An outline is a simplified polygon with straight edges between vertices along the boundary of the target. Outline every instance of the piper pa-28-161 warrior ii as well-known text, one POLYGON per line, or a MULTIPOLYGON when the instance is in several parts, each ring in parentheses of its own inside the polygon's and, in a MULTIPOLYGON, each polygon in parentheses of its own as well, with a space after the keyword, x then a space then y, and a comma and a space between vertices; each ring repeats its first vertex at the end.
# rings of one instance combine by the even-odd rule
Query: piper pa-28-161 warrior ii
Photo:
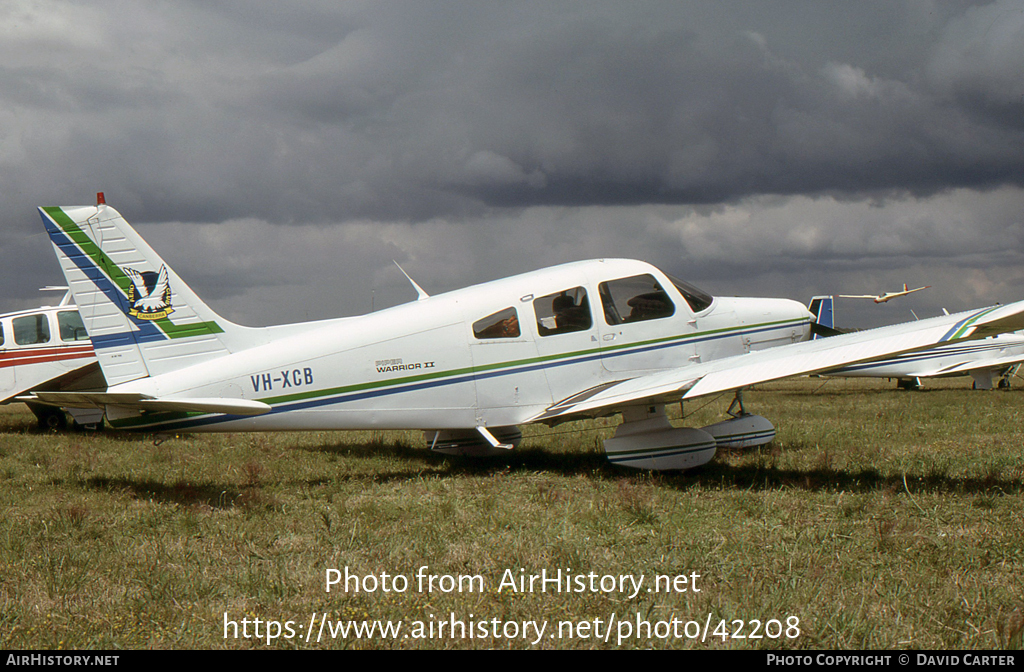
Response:
MULTIPOLYGON (((71 293, 67 287, 44 287, 43 291, 64 290, 65 295, 58 305, 18 311, 0 315, 0 405, 15 402, 19 396, 33 391, 90 389, 104 384, 89 338, 75 306, 71 304, 71 293)), ((60 429, 66 426, 67 419, 63 411, 55 406, 30 402, 29 407, 36 416, 41 429, 60 429)), ((77 423, 87 426, 102 421, 102 413, 76 408, 73 414, 77 423)))
POLYGON ((61 406, 103 409, 111 426, 159 432, 360 429, 421 429, 433 449, 456 454, 490 454, 514 447, 521 437, 518 425, 622 414, 623 422, 603 447, 612 463, 646 469, 683 469, 706 463, 721 446, 755 446, 771 442, 775 432, 769 420, 745 412, 739 391, 761 382, 816 372, 949 342, 1024 328, 1024 302, 809 342, 813 317, 802 304, 785 299, 716 298, 643 262, 611 259, 569 263, 434 296, 417 287, 418 300, 362 316, 262 328, 230 324, 208 307, 102 197, 97 206, 40 208, 41 215, 92 341, 109 388, 93 392, 38 392, 31 400, 61 406), (704 428, 674 428, 666 418, 665 403, 735 390, 729 419, 704 428))

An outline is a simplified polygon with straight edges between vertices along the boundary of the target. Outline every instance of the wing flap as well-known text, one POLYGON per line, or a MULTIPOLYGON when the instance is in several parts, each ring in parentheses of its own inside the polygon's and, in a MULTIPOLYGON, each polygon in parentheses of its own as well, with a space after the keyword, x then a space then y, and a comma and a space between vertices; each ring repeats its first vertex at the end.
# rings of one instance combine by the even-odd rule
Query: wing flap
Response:
POLYGON ((696 379, 681 381, 670 375, 665 381, 652 381, 647 376, 602 384, 571 396, 549 407, 542 413, 530 419, 529 422, 543 422, 566 416, 582 416, 607 408, 640 403, 640 400, 654 402, 667 402, 678 399, 683 391, 696 382, 696 379))

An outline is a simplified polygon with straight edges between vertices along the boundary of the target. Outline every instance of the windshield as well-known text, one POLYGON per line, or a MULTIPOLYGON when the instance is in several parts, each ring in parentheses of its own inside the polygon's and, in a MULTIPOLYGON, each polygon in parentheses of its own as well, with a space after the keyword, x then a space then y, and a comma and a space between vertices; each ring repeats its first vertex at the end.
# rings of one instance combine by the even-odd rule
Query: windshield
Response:
POLYGON ((713 296, 693 285, 668 274, 665 274, 669 279, 681 293, 693 312, 697 313, 709 308, 714 300, 713 296))

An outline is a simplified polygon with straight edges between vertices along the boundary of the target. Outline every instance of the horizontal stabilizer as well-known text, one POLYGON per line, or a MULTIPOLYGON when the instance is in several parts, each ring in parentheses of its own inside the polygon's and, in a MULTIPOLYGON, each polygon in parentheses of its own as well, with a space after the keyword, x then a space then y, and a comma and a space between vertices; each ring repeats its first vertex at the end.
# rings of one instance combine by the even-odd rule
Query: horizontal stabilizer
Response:
POLYGON ((253 400, 220 398, 155 398, 138 393, 82 392, 38 392, 31 397, 18 398, 23 401, 34 401, 66 408, 101 408, 107 405, 139 410, 216 413, 247 416, 260 415, 271 411, 272 407, 265 403, 253 400))

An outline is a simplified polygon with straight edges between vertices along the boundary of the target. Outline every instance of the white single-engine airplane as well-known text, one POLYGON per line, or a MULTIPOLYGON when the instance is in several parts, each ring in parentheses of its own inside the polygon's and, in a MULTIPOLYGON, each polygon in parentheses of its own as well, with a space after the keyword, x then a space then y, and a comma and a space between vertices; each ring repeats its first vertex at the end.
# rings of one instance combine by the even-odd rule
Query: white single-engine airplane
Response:
POLYGON ((101 197, 97 206, 40 208, 40 212, 95 349, 109 388, 92 392, 37 392, 30 400, 62 406, 102 409, 113 427, 158 431, 251 431, 349 429, 423 429, 432 449, 459 454, 493 453, 514 447, 521 437, 518 425, 622 414, 623 422, 603 447, 612 463, 647 469, 684 469, 708 462, 719 446, 755 446, 770 442, 776 433, 768 419, 745 412, 739 391, 756 383, 826 370, 923 348, 1024 328, 1024 302, 808 342, 813 318, 804 306, 792 300, 714 297, 643 262, 613 259, 573 262, 430 297, 417 287, 418 300, 363 316, 261 328, 235 326, 212 311, 101 197), (736 390, 731 419, 705 428, 674 428, 666 418, 665 403, 736 390))
MULTIPOLYGON (((70 303, 72 293, 65 287, 47 287, 43 290, 65 290, 66 294, 58 305, 12 312, 0 315, 0 405, 15 402, 17 397, 33 391, 89 389, 104 383, 92 346, 76 307, 70 303)), ((36 416, 42 429, 61 429, 67 424, 67 418, 61 409, 50 405, 29 403, 29 407, 36 416)), ((101 414, 91 414, 75 409, 76 421, 82 424, 93 424, 102 420, 101 414)))
POLYGON ((920 291, 932 287, 930 286, 925 286, 912 289, 908 289, 908 284, 905 283, 902 291, 892 292, 885 292, 880 295, 838 295, 842 298, 856 298, 871 299, 877 304, 885 303, 894 298, 904 296, 914 292, 920 291))
MULTIPOLYGON (((971 375, 974 389, 986 390, 995 387, 1006 388, 1010 386, 1009 377, 1024 360, 1024 333, 1003 333, 989 338, 954 343, 924 350, 902 354, 890 358, 847 366, 828 372, 829 376, 856 377, 895 378, 900 389, 921 389, 921 378, 951 377, 971 375)), ((829 330, 834 328, 834 314, 831 296, 814 297, 809 310, 817 316, 816 323, 829 330)))

